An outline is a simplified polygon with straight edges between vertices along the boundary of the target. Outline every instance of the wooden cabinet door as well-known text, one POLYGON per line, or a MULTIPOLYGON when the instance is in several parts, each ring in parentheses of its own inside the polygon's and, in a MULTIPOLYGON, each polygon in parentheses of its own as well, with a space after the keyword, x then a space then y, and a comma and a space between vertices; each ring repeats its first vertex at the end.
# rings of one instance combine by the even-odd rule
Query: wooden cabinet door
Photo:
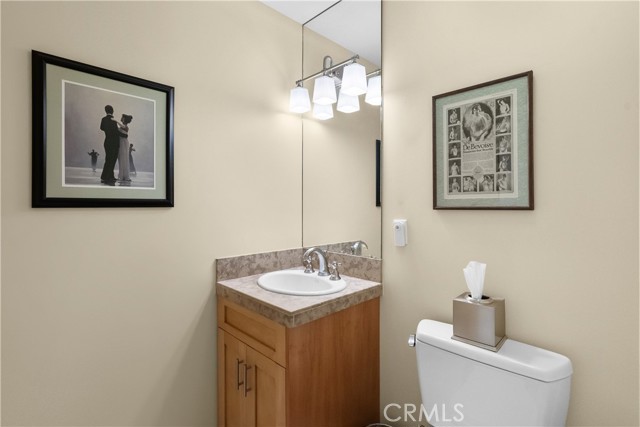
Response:
POLYGON ((218 427, 285 427, 285 369, 273 361, 247 345, 230 334, 219 328, 218 333, 218 427))
POLYGON ((248 425, 252 427, 286 427, 285 392, 285 369, 270 359, 248 346, 246 352, 248 367, 247 375, 248 381, 247 403, 251 409, 246 412, 250 418, 248 425))
POLYGON ((225 332, 221 329, 218 329, 218 425, 221 427, 246 427, 250 426, 250 418, 247 413, 246 399, 244 396, 244 381, 246 381, 244 367, 246 361, 246 345, 231 335, 225 332))

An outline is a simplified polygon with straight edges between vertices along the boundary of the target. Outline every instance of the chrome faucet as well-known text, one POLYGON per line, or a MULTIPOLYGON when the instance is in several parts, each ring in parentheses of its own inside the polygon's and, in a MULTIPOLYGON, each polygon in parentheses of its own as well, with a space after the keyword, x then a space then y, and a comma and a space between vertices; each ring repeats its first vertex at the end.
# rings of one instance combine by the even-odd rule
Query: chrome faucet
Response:
POLYGON ((305 252, 303 256, 303 263, 307 264, 307 260, 311 258, 311 256, 315 253, 317 257, 318 261, 318 276, 327 276, 330 274, 327 270, 327 263, 326 252, 321 249, 316 247, 312 247, 305 252))
POLYGON ((362 248, 363 246, 368 249, 368 245, 364 241, 360 240, 357 241, 352 244, 351 249, 351 254, 359 256, 362 255, 362 248))

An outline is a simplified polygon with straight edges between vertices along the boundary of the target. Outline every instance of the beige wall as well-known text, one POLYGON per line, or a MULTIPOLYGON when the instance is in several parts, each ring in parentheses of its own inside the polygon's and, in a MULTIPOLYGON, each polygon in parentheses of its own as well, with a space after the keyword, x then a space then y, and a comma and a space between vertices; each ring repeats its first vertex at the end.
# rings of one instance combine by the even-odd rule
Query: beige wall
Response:
POLYGON ((215 425, 215 314, 213 288, 213 264, 216 257, 301 246, 300 118, 287 112, 288 92, 297 77, 300 54, 300 26, 262 5, 254 2, 113 2, 15 3, 2 1, 2 381, 3 425, 47 425, 206 426, 215 425), (170 209, 30 209, 31 133, 30 49, 35 49, 176 87, 175 129, 175 207, 170 209))
POLYGON ((451 299, 466 288, 461 269, 473 258, 487 263, 486 292, 506 298, 508 335, 514 339, 560 352, 571 358, 574 367, 573 388, 568 423, 572 425, 615 426, 638 424, 638 3, 582 2, 387 2, 383 4, 384 134, 384 176, 383 249, 385 289, 382 308, 382 404, 419 401, 414 351, 406 346, 406 339, 422 317, 451 322, 451 299), (531 69, 534 73, 534 133, 536 210, 531 212, 432 211, 431 96, 531 69), (399 217, 409 219, 409 245, 403 249, 392 246, 391 219, 399 217))

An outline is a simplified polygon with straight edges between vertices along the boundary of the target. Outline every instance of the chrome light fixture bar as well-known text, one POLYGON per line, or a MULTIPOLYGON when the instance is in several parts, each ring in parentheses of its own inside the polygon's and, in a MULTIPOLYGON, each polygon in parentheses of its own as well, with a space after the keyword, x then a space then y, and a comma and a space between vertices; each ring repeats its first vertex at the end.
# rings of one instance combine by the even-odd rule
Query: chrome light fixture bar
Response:
POLYGON ((335 65, 329 65, 333 62, 330 56, 325 56, 323 60, 323 70, 303 78, 295 82, 296 86, 300 86, 306 81, 310 79, 329 74, 334 71, 340 68, 353 63, 360 57, 357 54, 352 57, 342 62, 335 65))

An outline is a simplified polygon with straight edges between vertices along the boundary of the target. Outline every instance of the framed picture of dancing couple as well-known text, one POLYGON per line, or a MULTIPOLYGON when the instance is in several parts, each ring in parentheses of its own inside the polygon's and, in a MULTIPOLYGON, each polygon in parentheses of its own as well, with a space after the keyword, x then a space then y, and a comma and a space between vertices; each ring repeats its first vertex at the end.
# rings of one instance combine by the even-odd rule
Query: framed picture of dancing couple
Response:
POLYGON ((532 87, 533 72, 522 73, 435 96, 432 101, 433 113, 433 209, 471 209, 534 210, 533 175, 532 87))
POLYGON ((32 207, 173 207, 173 124, 174 88, 169 86, 40 52, 32 51, 33 141, 32 176, 32 207))

